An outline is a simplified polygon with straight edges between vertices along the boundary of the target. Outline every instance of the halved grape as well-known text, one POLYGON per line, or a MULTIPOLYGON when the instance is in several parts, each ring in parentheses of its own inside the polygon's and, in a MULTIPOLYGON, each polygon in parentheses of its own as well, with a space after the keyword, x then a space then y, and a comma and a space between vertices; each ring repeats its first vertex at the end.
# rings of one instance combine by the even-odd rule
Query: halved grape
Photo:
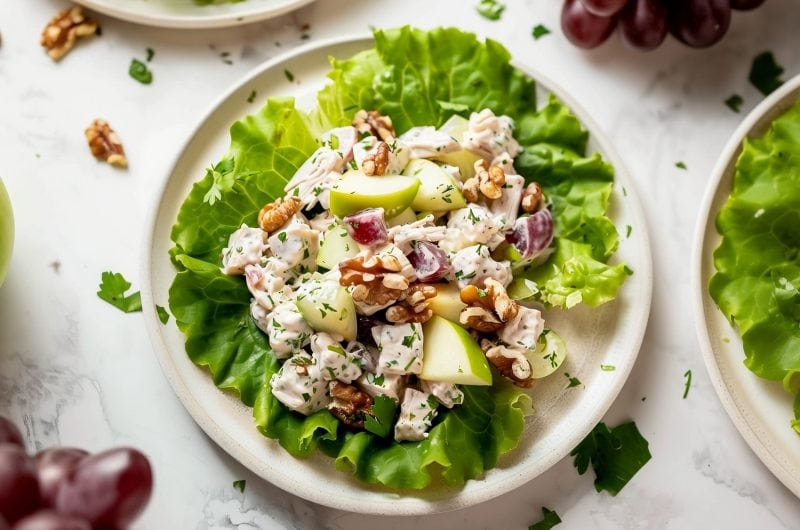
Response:
POLYGON ((670 31, 676 38, 690 47, 699 48, 709 47, 717 42, 722 38, 729 28, 731 16, 731 9, 730 0, 672 0, 670 7, 670 31))
POLYGON ((756 8, 760 6, 764 3, 764 0, 730 0, 730 4, 732 9, 741 10, 751 10, 756 8))
POLYGON ((37 454, 35 458, 38 474, 38 478, 42 504, 49 507, 54 506, 58 489, 61 483, 65 481, 76 465, 90 454, 82 449, 64 447, 46 449, 37 454))
POLYGON ((9 525, 6 521, 4 517, 1 514, 0 516, 0 530, 10 530, 10 526, 9 525))
POLYGON ((12 530, 92 530, 91 524, 84 519, 59 513, 52 510, 44 510, 28 516, 17 522, 12 530))
POLYGON ((622 10, 628 2, 628 0, 581 0, 581 2, 587 10, 593 14, 604 17, 609 17, 614 15, 622 10))
POLYGON ((611 34, 616 26, 616 19, 612 17, 603 17, 595 15, 588 11, 579 0, 566 0, 562 8, 561 21, 562 30, 566 37, 576 46, 587 49, 595 48, 604 42, 611 34))
POLYGON ((427 283, 435 282, 443 278, 449 274, 452 268, 445 252, 435 244, 425 241, 416 241, 412 243, 413 250, 407 256, 410 262, 415 267, 417 278, 420 282, 427 283))
POLYGON ((384 218, 384 208, 367 208, 350 215, 346 216, 343 220, 348 233, 356 242, 366 245, 374 246, 381 245, 388 242, 388 238, 387 227, 384 218))
POLYGON ((20 432, 15 425, 7 417, 0 416, 0 444, 6 444, 6 443, 18 446, 24 449, 24 441, 20 432))
POLYGON ((0 445, 0 512, 9 523, 13 523, 24 516, 36 510, 39 506, 39 490, 35 464, 22 448, 10 444, 0 445))
POLYGON ((516 220, 513 231, 506 238, 507 242, 511 244, 519 253, 522 261, 528 261, 532 260, 541 254, 548 248, 554 237, 554 228, 552 214, 548 209, 543 209, 527 217, 522 217, 516 220))
POLYGON ((624 41, 635 49, 647 51, 657 48, 664 40, 668 32, 669 27, 667 10, 662 0, 632 0, 621 13, 619 19, 620 31, 624 41))

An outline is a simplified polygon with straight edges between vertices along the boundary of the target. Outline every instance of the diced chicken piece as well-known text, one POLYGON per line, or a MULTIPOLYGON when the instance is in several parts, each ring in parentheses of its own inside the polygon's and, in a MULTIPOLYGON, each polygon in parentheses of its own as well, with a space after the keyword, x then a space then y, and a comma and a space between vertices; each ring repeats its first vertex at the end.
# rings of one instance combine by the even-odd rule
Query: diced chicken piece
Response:
POLYGON ((487 245, 491 251, 506 239, 502 233, 506 226, 502 219, 498 220, 487 208, 478 204, 471 203, 467 207, 453 211, 447 225, 446 236, 438 245, 447 252, 454 252, 476 244, 487 245))
POLYGON ((230 275, 243 274, 244 270, 247 265, 255 265, 260 263, 263 255, 267 248, 265 242, 267 235, 264 231, 259 228, 250 228, 245 223, 229 237, 228 246, 222 250, 222 272, 230 275))
POLYGON ((300 273, 316 270, 316 256, 319 249, 319 231, 312 229, 301 215, 295 215, 289 222, 271 235, 268 242, 274 258, 284 263, 287 269, 298 267, 300 273))
POLYGON ((463 179, 459 167, 447 164, 441 164, 440 168, 444 170, 447 174, 451 176, 458 185, 460 190, 461 186, 462 187, 461 183, 463 179))
POLYGON ((426 241, 434 243, 441 241, 446 237, 446 227, 434 225, 434 215, 428 215, 423 218, 412 223, 390 227, 388 231, 388 235, 395 245, 405 256, 413 250, 411 243, 415 241, 426 241))
POLYGON ((504 152, 497 156, 491 161, 491 165, 495 165, 501 167, 507 175, 516 175, 517 172, 513 164, 515 159, 508 152, 504 152))
POLYGON ((459 143, 449 135, 443 132, 439 131, 433 126, 420 126, 409 129, 397 139, 401 142, 409 149, 411 158, 430 158, 435 156, 460 150, 461 147, 459 143))
MULTIPOLYGON (((389 150, 388 165, 385 174, 400 174, 408 163, 410 159, 409 153, 409 149, 399 141, 396 140, 388 144, 389 150)), ((373 136, 369 136, 358 142, 353 148, 353 156, 357 168, 361 168, 364 160, 370 155, 374 155, 377 151, 379 140, 373 136)))
POLYGON ((470 284, 482 287, 485 279, 492 278, 498 281, 505 287, 511 282, 512 278, 511 266, 509 261, 505 260, 498 262, 491 257, 488 247, 484 245, 476 245, 460 250, 452 257, 451 261, 459 288, 463 288, 470 284))
POLYGON ((334 183, 338 180, 339 175, 345 166, 345 162, 340 152, 327 146, 323 146, 316 150, 312 155, 296 172, 283 190, 290 195, 297 194, 305 208, 309 209, 316 205, 320 195, 334 183))
POLYGON ((372 334, 379 351, 378 371, 387 374, 418 374, 422 371, 423 343, 422 325, 414 323, 397 325, 381 325, 372 327, 372 334))
POLYGON ((278 359, 284 359, 298 352, 308 345, 313 331, 303 318, 293 301, 287 301, 277 305, 270 315, 265 329, 260 328, 267 333, 273 351, 278 359))
POLYGON ((333 129, 323 134, 321 138, 324 145, 337 152, 343 161, 343 166, 352 158, 353 154, 352 150, 358 139, 358 133, 354 126, 346 126, 333 129))
POLYGON ((536 309, 519 306, 518 312, 514 318, 505 324, 505 326, 498 331, 498 336, 501 341, 513 348, 532 349, 536 347, 537 342, 544 329, 545 322, 540 311, 536 309))
POLYGON ((398 402, 404 388, 405 382, 404 376, 397 374, 378 374, 370 372, 364 372, 356 381, 357 385, 374 398, 379 395, 384 395, 398 402))
POLYGON ((437 413, 438 402, 431 394, 413 389, 407 388, 402 399, 399 417, 395 425, 394 437, 396 441, 420 441, 425 439, 437 413))
POLYGON ((469 119, 468 128, 464 135, 462 144, 464 148, 468 149, 488 160, 493 160, 499 155, 506 153, 512 157, 516 157, 520 150, 519 144, 513 136, 514 126, 513 120, 507 116, 497 116, 489 109, 484 109, 478 113, 472 113, 469 119))
POLYGON ((361 352, 357 349, 348 351, 340 343, 343 338, 326 333, 317 333, 311 337, 310 346, 323 378, 330 381, 337 380, 346 383, 350 383, 362 374, 362 363, 361 352))
POLYGON ((320 234, 326 233, 336 221, 336 218, 330 213, 331 212, 327 210, 310 219, 308 222, 311 228, 320 232, 320 234))
POLYGON ((245 272, 246 283, 251 294, 256 302, 267 310, 272 310, 276 304, 282 301, 290 295, 292 290, 285 286, 284 277, 286 270, 285 265, 281 262, 273 258, 267 258, 264 266, 254 265, 246 265, 245 272))
POLYGON ((270 322, 270 311, 266 309, 254 299, 252 299, 250 308, 251 316, 257 327, 266 334, 268 333, 270 322))
POLYGON ((312 357, 305 353, 301 353, 291 357, 281 366, 280 370, 271 377, 270 383, 273 396, 290 409, 305 415, 311 414, 326 407, 330 401, 328 393, 328 383, 321 375, 319 368, 312 357))
POLYGON ((454 383, 440 382, 432 382, 421 379, 420 384, 422 391, 432 394, 442 405, 450 409, 455 405, 459 405, 463 404, 464 398, 463 392, 454 383))
POLYGON ((525 184, 524 177, 511 174, 506 176, 506 182, 503 188, 502 196, 498 200, 492 201, 489 207, 489 211, 499 220, 501 220, 504 227, 512 227, 517 218, 525 184))

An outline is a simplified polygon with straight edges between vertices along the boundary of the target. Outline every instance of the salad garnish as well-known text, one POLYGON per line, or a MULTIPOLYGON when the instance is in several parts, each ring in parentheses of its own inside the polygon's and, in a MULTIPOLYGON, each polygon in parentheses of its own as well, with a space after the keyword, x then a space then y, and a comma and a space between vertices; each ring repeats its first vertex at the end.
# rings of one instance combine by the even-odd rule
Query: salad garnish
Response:
POLYGON ((139 290, 126 295, 132 284, 126 280, 122 274, 107 271, 102 273, 101 278, 101 282, 97 293, 98 297, 126 313, 137 312, 142 310, 141 298, 139 290))
POLYGON ((692 377, 692 370, 690 369, 684 373, 684 378, 686 379, 685 383, 685 387, 683 395, 683 399, 686 399, 688 395, 689 391, 691 387, 692 377))
POLYGON ((737 94, 733 94, 724 101, 725 105, 735 113, 739 113, 744 102, 743 98, 737 94))
POLYGON ((547 27, 541 24, 538 24, 532 28, 532 35, 535 40, 539 40, 542 37, 551 33, 551 30, 547 27))
POLYGON ((557 512, 546 507, 541 508, 543 519, 529 526, 528 530, 549 530, 562 522, 562 521, 557 512))
POLYGON ((784 83, 780 78, 785 71, 783 67, 777 63, 773 54, 769 51, 765 51, 754 58, 749 75, 749 79, 752 85, 758 89, 763 95, 767 96, 779 88, 784 83))

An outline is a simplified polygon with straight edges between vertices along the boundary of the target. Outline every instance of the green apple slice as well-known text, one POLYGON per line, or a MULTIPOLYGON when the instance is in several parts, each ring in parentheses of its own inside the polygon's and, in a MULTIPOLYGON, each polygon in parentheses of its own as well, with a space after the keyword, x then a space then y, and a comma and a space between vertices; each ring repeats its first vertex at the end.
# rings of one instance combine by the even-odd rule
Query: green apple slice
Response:
POLYGON ((406 208, 403 212, 393 217, 386 220, 387 226, 391 227, 413 223, 413 222, 417 221, 417 216, 412 208, 406 208))
POLYGON ((402 175, 367 176, 362 172, 355 169, 344 174, 337 184, 330 190, 330 211, 335 215, 341 217, 351 214, 366 208, 384 208, 386 218, 394 217, 410 206, 420 186, 419 179, 402 175))
POLYGON ((464 133, 469 129, 469 123, 468 119, 454 113, 439 129, 439 131, 448 135, 458 142, 462 142, 464 133))
POLYGON ((355 305, 349 292, 335 280, 322 278, 308 280, 298 289, 295 301, 297 308, 310 327, 318 332, 324 332, 341 335, 346 340, 354 340, 356 336, 357 325, 355 305))
POLYGON ((557 370, 565 360, 567 353, 566 342, 556 333, 549 329, 545 329, 538 339, 536 348, 527 351, 526 356, 531 365, 533 379, 539 379, 544 378, 557 370))
POLYGON ((461 311, 467 306, 460 300, 460 292, 456 284, 433 284, 437 291, 437 295, 428 301, 428 307, 432 310, 434 314, 441 316, 451 321, 458 323, 461 311))
POLYGON ((461 150, 435 156, 433 159, 449 165, 458 167, 462 181, 465 181, 475 175, 475 171, 474 166, 475 162, 481 159, 481 157, 473 152, 468 150, 461 150))
POLYGON ((435 314, 432 319, 423 325, 423 368, 419 378, 426 380, 458 384, 488 386, 492 384, 492 375, 486 358, 479 346, 466 330, 457 324, 435 314))
POLYGON ((358 254, 360 248, 356 241, 352 239, 345 228, 340 225, 334 225, 327 233, 320 246, 316 260, 318 266, 331 270, 338 268, 340 262, 353 257, 358 254))
POLYGON ((466 202, 456 182, 451 175, 435 163, 425 159, 414 159, 405 168, 404 175, 419 178, 420 186, 410 207, 417 211, 446 211, 465 208, 466 202))

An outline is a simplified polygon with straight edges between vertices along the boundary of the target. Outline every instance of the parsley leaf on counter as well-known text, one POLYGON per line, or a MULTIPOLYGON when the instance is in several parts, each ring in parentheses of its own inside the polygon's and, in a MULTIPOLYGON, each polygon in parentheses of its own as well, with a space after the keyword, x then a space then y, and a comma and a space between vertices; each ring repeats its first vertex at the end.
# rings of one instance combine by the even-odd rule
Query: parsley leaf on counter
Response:
POLYGON ((371 414, 367 415, 365 421, 365 430, 382 437, 387 437, 392 431, 396 409, 396 404, 392 399, 384 395, 379 395, 374 398, 371 414))
POLYGON ((685 389, 683 395, 683 399, 686 399, 688 395, 691 386, 692 378, 692 373, 691 368, 684 373, 684 377, 686 378, 685 385, 685 389))
POLYGON ((155 51, 151 48, 147 47, 149 48, 146 48, 146 54, 147 54, 146 58, 146 62, 151 62, 155 55, 155 51))
POLYGON ((774 56, 771 52, 767 51, 762 53, 754 58, 749 75, 749 79, 752 85, 756 87, 765 96, 771 94, 784 83, 779 77, 784 73, 784 68, 776 62, 774 56))
POLYGON ((284 74, 287 79, 289 82, 293 82, 295 78, 294 74, 289 70, 288 69, 284 69, 284 74))
POLYGON ((681 161, 680 161, 675 164, 676 169, 677 168, 680 169, 687 170, 687 167, 685 163, 681 161))
POLYGON ((536 40, 540 39, 542 37, 551 33, 550 29, 540 23, 533 28, 532 33, 533 38, 536 40))
POLYGON ((567 388, 572 388, 580 385, 583 383, 576 377, 570 376, 569 372, 564 374, 568 379, 569 383, 567 388))
POLYGON ((126 313, 137 312, 142 310, 140 292, 137 291, 128 295, 124 294, 131 288, 131 283, 124 278, 122 274, 109 271, 102 273, 99 286, 98 297, 126 313))
POLYGON ((561 519, 555 510, 551 510, 546 507, 541 507, 543 519, 529 526, 528 530, 549 530, 563 521, 561 519))
POLYGON ((152 73, 148 68, 146 64, 134 58, 131 62, 129 69, 129 75, 135 80, 143 84, 150 84, 153 78, 152 73))
POLYGON ((496 21, 500 19, 502 14, 506 6, 496 0, 480 0, 480 1, 476 8, 477 12, 482 16, 490 20, 496 21))
POLYGON ((724 102, 726 106, 734 112, 739 113, 742 105, 744 101, 742 97, 738 94, 734 94, 727 98, 724 102))
POLYGON ((574 464, 579 474, 583 475, 587 470, 590 462, 594 470, 596 477, 594 482, 597 492, 604 490, 613 496, 619 493, 631 479, 651 458, 648 441, 642 437, 635 424, 631 421, 610 429, 602 421, 592 431, 570 454, 574 459, 574 464))
POLYGON ((253 103, 254 102, 257 95, 257 94, 256 90, 252 90, 246 101, 249 103, 253 103))
POLYGON ((156 305, 156 309, 159 319, 161 323, 166 325, 169 321, 170 315, 167 310, 163 307, 159 305, 156 305))
POLYGON ((246 480, 237 480, 233 482, 233 488, 237 489, 242 493, 244 493, 246 486, 246 480))

